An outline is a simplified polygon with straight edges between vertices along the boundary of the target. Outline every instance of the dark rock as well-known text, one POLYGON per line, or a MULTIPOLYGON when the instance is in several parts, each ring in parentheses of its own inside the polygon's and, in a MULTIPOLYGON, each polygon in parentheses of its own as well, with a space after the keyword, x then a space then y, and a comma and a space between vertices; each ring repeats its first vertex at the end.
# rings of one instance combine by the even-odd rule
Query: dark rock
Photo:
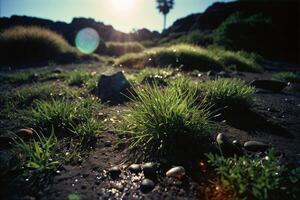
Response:
POLYGON ((141 166, 138 164, 131 164, 128 168, 128 170, 132 173, 139 174, 137 173, 141 172, 141 166))
POLYGON ((98 82, 98 95, 102 102, 107 102, 111 104, 115 104, 122 103, 129 100, 128 97, 129 97, 133 94, 128 90, 132 89, 130 84, 122 72, 117 72, 117 73, 110 75, 101 75, 98 82))
POLYGON ((300 83, 290 83, 289 81, 288 86, 289 84, 289 90, 296 91, 300 91, 300 83))
POLYGON ((121 169, 119 167, 115 166, 116 167, 113 167, 108 170, 108 174, 113 178, 117 178, 121 173, 121 169))
POLYGON ((262 142, 256 141, 248 141, 244 143, 244 148, 249 151, 258 152, 262 152, 268 149, 269 147, 270 146, 262 142))
POLYGON ((255 80, 251 82, 250 85, 255 87, 258 88, 271 91, 274 92, 279 92, 283 90, 287 85, 287 83, 281 81, 271 80, 255 80))
POLYGON ((235 71, 230 74, 233 76, 246 76, 242 73, 237 71, 235 71))
POLYGON ((155 186, 155 184, 152 180, 148 179, 143 179, 145 180, 142 180, 140 187, 140 188, 143 193, 147 193, 151 191, 152 191, 155 186))
POLYGON ((209 77, 213 77, 217 75, 218 74, 214 71, 210 70, 211 71, 207 71, 207 76, 209 77))
POLYGON ((229 73, 225 71, 222 71, 218 73, 219 78, 220 77, 222 77, 226 78, 231 77, 229 73))
POLYGON ((224 154, 229 155, 233 155, 235 154, 240 155, 242 154, 242 150, 237 146, 235 145, 231 142, 229 140, 223 133, 219 133, 216 138, 216 142, 219 146, 224 154))
POLYGON ((174 177, 180 179, 184 176, 185 176, 186 172, 184 168, 181 166, 176 166, 178 167, 174 167, 169 170, 166 172, 166 176, 170 177, 174 177))
POLYGON ((237 140, 233 140, 232 143, 233 144, 238 147, 241 147, 242 146, 240 142, 237 140))
POLYGON ((148 162, 150 163, 146 163, 142 166, 144 175, 147 178, 151 178, 156 176, 157 170, 157 165, 156 163, 148 162))

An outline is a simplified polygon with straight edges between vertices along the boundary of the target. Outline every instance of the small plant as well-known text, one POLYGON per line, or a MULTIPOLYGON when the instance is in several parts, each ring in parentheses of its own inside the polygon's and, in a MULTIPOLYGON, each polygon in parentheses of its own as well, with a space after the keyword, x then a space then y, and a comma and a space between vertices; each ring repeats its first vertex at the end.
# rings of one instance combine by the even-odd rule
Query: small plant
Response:
POLYGON ((200 152, 207 148, 212 125, 209 119, 210 115, 208 111, 200 108, 194 105, 194 98, 195 92, 192 88, 180 94, 175 87, 169 87, 162 89, 155 85, 151 86, 141 87, 135 89, 137 96, 133 99, 134 103, 130 105, 128 113, 124 118, 125 125, 123 128, 131 137, 131 149, 136 150, 145 149, 143 157, 152 156, 159 158, 168 158, 172 157, 185 158, 200 152))
POLYGON ((281 73, 274 74, 272 78, 275 80, 283 81, 288 82, 296 83, 300 83, 300 73, 294 72, 279 72, 281 73))
POLYGON ((217 108, 221 108, 228 107, 232 109, 236 109, 247 108, 251 106, 254 101, 254 95, 255 89, 252 87, 246 85, 242 80, 236 79, 221 79, 217 80, 206 81, 199 86, 202 93, 204 103, 212 106, 217 108))
POLYGON ((36 133, 35 135, 38 136, 29 143, 25 143, 20 137, 15 140, 16 146, 16 150, 20 156, 20 158, 23 163, 23 172, 22 177, 24 177, 26 182, 28 182, 30 186, 34 185, 39 184, 44 181, 47 183, 50 174, 54 172, 59 167, 60 163, 57 154, 58 147, 59 143, 54 133, 54 128, 48 138, 41 134, 36 133))
POLYGON ((222 185, 229 190, 233 194, 236 199, 259 199, 263 200, 272 199, 283 199, 283 197, 290 199, 296 199, 296 194, 299 190, 293 192, 293 194, 289 193, 290 197, 287 197, 287 192, 282 190, 285 184, 293 185, 290 187, 295 187, 294 183, 299 183, 299 171, 297 176, 293 175, 293 173, 289 173, 284 167, 279 164, 278 160, 275 155, 274 150, 270 150, 266 155, 266 156, 262 158, 258 156, 252 157, 245 157, 247 156, 239 157, 230 157, 226 158, 221 155, 215 155, 211 153, 207 154, 208 162, 215 170, 220 176, 222 185), (287 180, 293 177, 297 177, 293 182, 287 180), (286 195, 282 195, 282 191, 284 194, 286 195))

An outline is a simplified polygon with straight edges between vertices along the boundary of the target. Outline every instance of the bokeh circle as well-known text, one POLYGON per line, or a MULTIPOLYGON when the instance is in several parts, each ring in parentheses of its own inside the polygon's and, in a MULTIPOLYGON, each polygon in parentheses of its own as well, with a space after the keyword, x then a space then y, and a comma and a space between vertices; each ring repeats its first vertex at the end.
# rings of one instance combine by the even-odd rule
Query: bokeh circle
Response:
POLYGON ((97 48, 100 42, 100 38, 98 33, 97 32, 97 31, 92 28, 83 28, 85 29, 81 29, 76 35, 75 40, 75 44, 78 49, 83 53, 88 54, 93 53, 97 48))

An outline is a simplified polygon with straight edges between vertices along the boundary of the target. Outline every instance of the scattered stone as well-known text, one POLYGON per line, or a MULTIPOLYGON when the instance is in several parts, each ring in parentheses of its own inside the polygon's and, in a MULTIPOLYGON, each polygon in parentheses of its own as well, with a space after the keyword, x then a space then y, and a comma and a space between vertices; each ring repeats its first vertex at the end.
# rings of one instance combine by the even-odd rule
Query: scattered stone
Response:
POLYGON ((131 173, 138 174, 140 171, 141 173, 141 166, 138 164, 131 164, 128 168, 128 169, 131 173))
POLYGON ((113 178, 114 178, 118 177, 121 173, 121 169, 119 167, 115 166, 116 167, 113 167, 108 170, 108 174, 113 178))
POLYGON ((233 144, 238 147, 241 147, 242 146, 240 142, 237 140, 233 140, 232 143, 233 144))
POLYGON ((124 187, 122 183, 115 183, 117 184, 113 184, 113 188, 117 189, 117 190, 121 191, 125 188, 124 187))
POLYGON ((169 170, 166 172, 166 176, 170 177, 174 177, 180 179, 184 176, 185 176, 186 173, 184 168, 181 166, 176 166, 178 167, 174 167, 169 170))
POLYGON ((146 178, 150 178, 151 176, 151 178, 155 176, 157 172, 157 167, 156 163, 148 162, 150 163, 146 163, 142 166, 144 175, 146 178))
POLYGON ((111 147, 112 143, 111 141, 105 141, 104 143, 105 147, 111 147))
POLYGON ((219 133, 216 138, 216 142, 220 147, 224 154, 229 155, 233 155, 235 154, 240 155, 242 154, 242 150, 237 146, 230 142, 228 138, 222 133, 219 133))
POLYGON ((230 74, 233 76, 246 76, 242 73, 237 71, 235 71, 230 74))
POLYGON ((244 143, 244 148, 249 151, 258 152, 262 152, 268 149, 269 147, 270 146, 262 142, 256 141, 248 141, 244 143))
POLYGON ((147 193, 151 191, 152 191, 155 186, 155 184, 152 180, 148 179, 143 179, 145 180, 142 180, 140 187, 140 188, 143 193, 147 193))
POLYGON ((251 82, 250 85, 255 87, 258 88, 271 91, 274 92, 281 92, 287 85, 287 83, 281 81, 271 80, 255 80, 251 82))
POLYGON ((289 86, 289 90, 296 91, 300 91, 300 83, 293 83, 289 82, 288 84, 289 86))
POLYGON ((229 73, 225 71, 220 71, 218 74, 219 77, 222 77, 226 78, 231 77, 229 73))
POLYGON ((218 74, 214 71, 210 70, 211 71, 207 71, 206 75, 209 77, 213 77, 217 75, 218 74))
POLYGON ((128 80, 127 80, 122 72, 117 72, 117 73, 110 75, 101 75, 98 82, 98 95, 102 102, 107 102, 111 104, 114 104, 123 103, 126 101, 128 101, 128 97, 132 96, 130 95, 132 94, 128 91, 131 89, 131 86, 128 80))

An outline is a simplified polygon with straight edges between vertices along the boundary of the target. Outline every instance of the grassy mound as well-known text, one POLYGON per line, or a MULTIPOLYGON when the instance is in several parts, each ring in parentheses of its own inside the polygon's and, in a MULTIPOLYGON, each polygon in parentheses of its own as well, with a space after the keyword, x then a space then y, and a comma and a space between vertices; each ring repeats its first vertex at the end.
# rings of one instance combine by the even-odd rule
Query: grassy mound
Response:
POLYGON ((38 64, 48 62, 57 62, 62 63, 75 61, 81 58, 85 58, 90 57, 81 55, 76 49, 69 45, 63 37, 56 33, 50 30, 43 28, 33 26, 29 27, 18 26, 16 27, 10 28, 0 33, 0 46, 1 58, 0 65, 15 65, 38 64))
POLYGON ((116 65, 120 66, 133 67, 142 67, 146 66, 157 67, 164 67, 168 66, 173 67, 181 67, 186 70, 192 70, 196 69, 201 71, 214 70, 224 70, 226 67, 229 68, 233 66, 238 70, 245 71, 258 72, 260 71, 260 67, 256 62, 255 58, 250 56, 246 55, 246 53, 225 51, 225 50, 214 48, 210 48, 206 49, 204 48, 186 44, 180 44, 167 47, 163 47, 153 48, 142 52, 137 54, 127 54, 122 56, 116 61, 116 65))
POLYGON ((107 42, 106 45, 105 54, 109 55, 110 56, 120 56, 127 53, 137 53, 142 51, 145 49, 144 46, 137 42, 107 42))
POLYGON ((131 136, 131 147, 135 150, 139 151, 143 148, 145 158, 151 157, 173 159, 171 158, 181 159, 185 159, 187 155, 190 156, 194 155, 199 156, 199 152, 202 152, 209 147, 209 135, 212 126, 209 120, 210 115, 207 110, 199 107, 194 104, 195 100, 194 98, 196 90, 191 89, 187 90, 182 93, 178 92, 178 88, 174 87, 167 87, 162 89, 155 85, 151 86, 153 87, 148 86, 145 88, 137 88, 135 92, 138 94, 134 99, 134 103, 130 105, 128 114, 124 118, 125 131, 131 136))

